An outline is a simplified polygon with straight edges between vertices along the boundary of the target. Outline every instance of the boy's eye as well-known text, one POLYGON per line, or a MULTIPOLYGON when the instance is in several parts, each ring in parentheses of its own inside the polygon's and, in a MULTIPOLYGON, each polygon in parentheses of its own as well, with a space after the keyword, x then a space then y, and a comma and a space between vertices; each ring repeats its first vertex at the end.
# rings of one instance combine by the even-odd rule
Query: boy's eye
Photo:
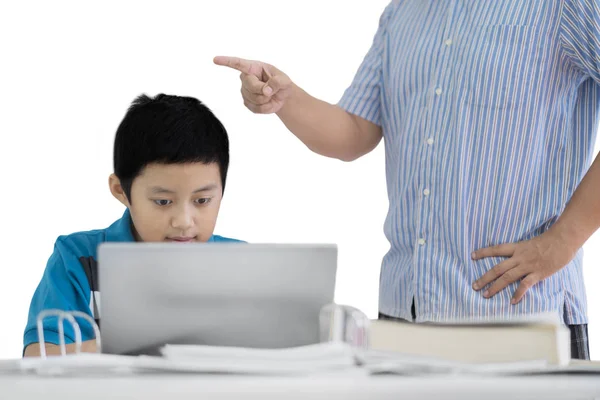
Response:
POLYGON ((153 200, 155 204, 157 204, 159 206, 166 206, 170 204, 171 204, 171 200, 159 199, 161 200, 153 200))
POLYGON ((209 198, 201 198, 194 201, 198 204, 205 204, 209 202, 210 202, 211 199, 209 198))

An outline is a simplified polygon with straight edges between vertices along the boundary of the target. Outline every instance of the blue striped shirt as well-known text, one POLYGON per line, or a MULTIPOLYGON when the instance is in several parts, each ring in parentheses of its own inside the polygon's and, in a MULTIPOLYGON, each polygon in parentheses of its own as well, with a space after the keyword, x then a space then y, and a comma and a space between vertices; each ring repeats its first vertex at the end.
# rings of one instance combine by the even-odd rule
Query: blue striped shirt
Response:
POLYGON ((558 312, 569 325, 587 323, 585 287, 583 282, 581 250, 565 268, 531 288, 518 305, 509 304, 518 282, 488 300, 471 288, 474 281, 505 258, 493 257, 474 262, 470 257, 472 251, 497 244, 519 242, 542 234, 557 220, 592 161, 598 118, 600 87, 600 5, 598 0, 408 0, 391 2, 384 11, 372 46, 339 104, 342 108, 382 127, 385 146, 389 211, 383 228, 391 246, 383 261, 380 282, 380 313, 411 320, 412 299, 416 306, 417 322, 475 318, 489 319, 541 312, 558 312))

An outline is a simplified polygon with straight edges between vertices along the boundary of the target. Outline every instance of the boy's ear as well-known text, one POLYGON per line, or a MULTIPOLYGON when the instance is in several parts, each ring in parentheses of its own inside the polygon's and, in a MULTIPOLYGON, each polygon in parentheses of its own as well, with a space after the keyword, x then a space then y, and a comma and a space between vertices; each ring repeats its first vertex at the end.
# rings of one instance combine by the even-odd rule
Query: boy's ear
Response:
POLYGON ((121 184, 120 180, 114 173, 109 176, 109 188, 113 196, 124 205, 127 207, 131 206, 121 184))

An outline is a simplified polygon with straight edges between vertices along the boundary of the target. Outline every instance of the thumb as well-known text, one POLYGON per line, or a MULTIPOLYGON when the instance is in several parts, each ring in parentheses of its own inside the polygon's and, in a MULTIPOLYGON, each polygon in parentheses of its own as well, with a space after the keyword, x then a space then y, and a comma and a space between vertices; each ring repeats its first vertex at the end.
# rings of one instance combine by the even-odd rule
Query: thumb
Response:
POLYGON ((270 78, 266 83, 262 90, 263 94, 267 96, 272 96, 279 92, 279 91, 288 87, 290 83, 290 79, 284 75, 275 75, 270 78))

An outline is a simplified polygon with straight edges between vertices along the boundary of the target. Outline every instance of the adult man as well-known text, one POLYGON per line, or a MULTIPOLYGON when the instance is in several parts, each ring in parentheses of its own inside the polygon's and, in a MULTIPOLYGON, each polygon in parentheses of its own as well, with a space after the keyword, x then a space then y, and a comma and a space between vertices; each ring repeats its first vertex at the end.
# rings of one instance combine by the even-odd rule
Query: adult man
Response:
POLYGON ((600 101, 600 8, 598 0, 497 1, 455 0, 441 2, 393 1, 384 11, 372 46, 338 106, 315 99, 294 84, 286 74, 266 63, 219 56, 214 62, 242 71, 242 93, 247 107, 255 113, 276 113, 286 126, 314 152, 348 161, 368 153, 384 138, 390 207, 384 228, 392 247, 383 261, 380 283, 380 316, 420 321, 502 317, 548 311, 560 313, 571 330, 573 358, 589 358, 585 291, 582 272, 582 245, 600 225, 600 162, 597 158, 589 170, 597 130, 600 101))

